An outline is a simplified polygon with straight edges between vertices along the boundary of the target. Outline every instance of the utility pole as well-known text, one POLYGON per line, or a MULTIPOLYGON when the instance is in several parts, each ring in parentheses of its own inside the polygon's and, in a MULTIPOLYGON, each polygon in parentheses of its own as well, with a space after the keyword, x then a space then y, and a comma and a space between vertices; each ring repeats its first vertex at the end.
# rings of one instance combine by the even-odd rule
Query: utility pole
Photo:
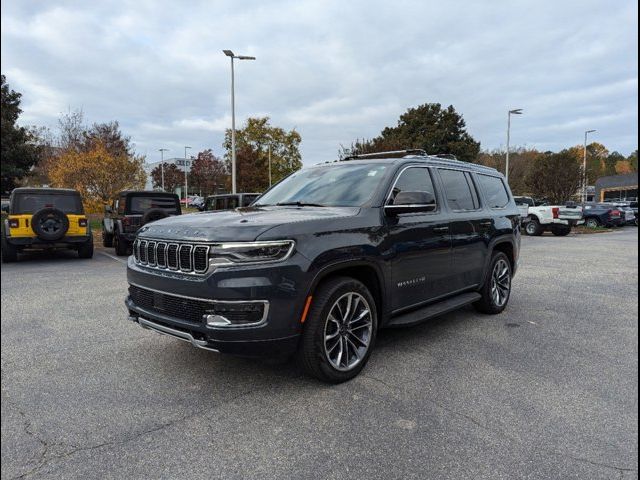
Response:
POLYGON ((164 170, 164 164, 163 155, 165 151, 170 151, 167 149, 163 148, 159 149, 159 150, 161 154, 161 187, 163 192, 165 191, 165 187, 164 170))
POLYGON ((505 177, 508 185, 509 181, 509 167, 510 145, 510 136, 511 114, 518 115, 522 114, 522 109, 508 110, 508 118, 507 139, 506 162, 505 173, 505 177))
POLYGON ((185 196, 184 194, 185 202, 185 207, 187 207, 188 184, 187 181, 188 176, 187 165, 188 162, 187 157, 187 149, 193 148, 189 146, 185 146, 185 155, 184 153, 185 163, 184 167, 185 169, 185 196))
POLYGON ((272 185, 272 181, 271 162, 271 148, 269 144, 268 147, 268 169, 269 187, 273 186, 272 185))
POLYGON ((588 134, 596 132, 596 130, 587 130, 584 134, 584 140, 583 163, 583 196, 582 194, 583 199, 583 203, 586 203, 588 198, 588 190, 587 167, 587 140, 588 134))

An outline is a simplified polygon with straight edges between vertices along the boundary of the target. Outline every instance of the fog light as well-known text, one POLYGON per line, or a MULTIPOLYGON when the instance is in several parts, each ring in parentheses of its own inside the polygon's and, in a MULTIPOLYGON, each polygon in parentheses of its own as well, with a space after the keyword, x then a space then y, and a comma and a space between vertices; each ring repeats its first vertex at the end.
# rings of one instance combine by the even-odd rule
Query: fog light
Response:
POLYGON ((231 325, 231 322, 223 316, 212 314, 203 315, 207 326, 214 327, 226 326, 231 325))

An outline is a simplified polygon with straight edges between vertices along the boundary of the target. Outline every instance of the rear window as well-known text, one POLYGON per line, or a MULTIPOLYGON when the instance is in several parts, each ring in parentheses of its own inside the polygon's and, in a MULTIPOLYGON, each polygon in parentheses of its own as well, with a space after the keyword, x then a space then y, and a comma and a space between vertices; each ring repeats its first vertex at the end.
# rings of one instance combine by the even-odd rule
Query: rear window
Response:
POLYGON ((12 212, 14 214, 32 214, 44 208, 55 208, 67 214, 83 214, 83 206, 79 195, 75 194, 53 194, 31 193, 22 193, 15 196, 12 212))
POLYGON ((178 203, 174 197, 158 196, 159 197, 149 196, 133 196, 129 198, 129 209, 128 207, 129 214, 142 214, 151 209, 161 209, 171 214, 174 213, 178 213, 178 203))
POLYGON ((505 186, 503 182, 500 178, 496 177, 479 174, 478 177, 480 185, 484 192, 489 208, 504 208, 509 202, 509 197, 505 186))

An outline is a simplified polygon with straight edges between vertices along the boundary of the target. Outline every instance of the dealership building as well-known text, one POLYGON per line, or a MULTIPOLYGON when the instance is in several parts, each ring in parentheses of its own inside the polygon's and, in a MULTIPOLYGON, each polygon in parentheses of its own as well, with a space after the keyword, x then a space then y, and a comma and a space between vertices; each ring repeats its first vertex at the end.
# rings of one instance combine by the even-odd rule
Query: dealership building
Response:
POLYGON ((628 174, 609 176, 599 178, 596 182, 595 188, 596 192, 595 199, 602 202, 611 201, 636 201, 638 197, 638 172, 628 174))
MULTIPOLYGON (((167 164, 175 164, 182 171, 190 171, 192 159, 178 158, 170 158, 163 161, 167 164)), ((144 169, 147 175, 147 179, 145 187, 145 190, 153 190, 154 188, 152 183, 151 172, 158 166, 163 162, 157 161, 150 163, 144 163, 144 169)), ((176 192, 176 193, 180 194, 181 190, 179 187, 176 192)))

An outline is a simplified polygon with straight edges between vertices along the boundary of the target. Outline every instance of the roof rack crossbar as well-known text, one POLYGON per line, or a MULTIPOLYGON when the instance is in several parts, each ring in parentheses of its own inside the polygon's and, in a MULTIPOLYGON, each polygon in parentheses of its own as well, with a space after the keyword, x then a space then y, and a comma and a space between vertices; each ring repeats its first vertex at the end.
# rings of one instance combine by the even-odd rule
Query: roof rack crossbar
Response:
POLYGON ((347 156, 342 159, 344 161, 353 159, 364 158, 374 158, 379 157, 383 158, 390 155, 414 155, 427 156, 427 154, 424 150, 420 149, 407 149, 403 150, 385 151, 360 154, 356 154, 347 156))

